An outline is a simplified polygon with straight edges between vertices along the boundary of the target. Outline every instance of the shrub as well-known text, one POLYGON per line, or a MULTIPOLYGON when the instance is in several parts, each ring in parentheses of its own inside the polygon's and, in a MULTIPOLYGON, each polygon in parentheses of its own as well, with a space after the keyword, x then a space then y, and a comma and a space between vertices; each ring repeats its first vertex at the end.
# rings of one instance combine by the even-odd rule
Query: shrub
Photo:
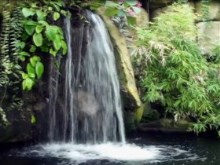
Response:
POLYGON ((196 42, 196 28, 194 24, 195 16, 192 10, 188 5, 175 3, 171 6, 152 23, 150 27, 142 28, 136 28, 137 35, 136 50, 135 48, 133 59, 137 69, 139 83, 143 91, 143 100, 150 102, 158 102, 165 107, 166 111, 167 112, 171 113, 175 120, 185 117, 191 117, 195 118, 197 122, 192 127, 194 131, 199 132, 205 131, 207 127, 218 129, 220 121, 219 100, 220 87, 218 75, 219 69, 219 62, 207 62, 206 58, 202 55, 196 42))

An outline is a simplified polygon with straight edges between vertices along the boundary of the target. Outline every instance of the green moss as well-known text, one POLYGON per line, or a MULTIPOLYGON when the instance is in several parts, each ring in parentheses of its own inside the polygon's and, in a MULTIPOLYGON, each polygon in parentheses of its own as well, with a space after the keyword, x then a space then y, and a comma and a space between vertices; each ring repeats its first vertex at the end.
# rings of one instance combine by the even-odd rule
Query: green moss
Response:
POLYGON ((140 123, 141 120, 144 113, 145 107, 145 106, 143 103, 135 112, 135 122, 136 124, 140 123))

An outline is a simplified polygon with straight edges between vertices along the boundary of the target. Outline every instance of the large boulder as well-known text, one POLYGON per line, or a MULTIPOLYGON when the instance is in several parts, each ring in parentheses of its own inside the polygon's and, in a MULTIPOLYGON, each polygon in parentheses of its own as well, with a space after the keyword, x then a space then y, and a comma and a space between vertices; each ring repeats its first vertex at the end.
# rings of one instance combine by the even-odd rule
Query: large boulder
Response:
POLYGON ((116 63, 119 76, 119 78, 121 89, 122 98, 123 104, 125 111, 125 121, 129 122, 130 121, 130 117, 134 118, 136 116, 135 113, 139 113, 139 111, 138 110, 142 103, 141 103, 135 81, 134 74, 129 54, 125 37, 120 32, 113 22, 112 19, 105 15, 104 8, 100 8, 98 11, 99 15, 100 14, 104 21, 109 32, 115 51, 116 63))
POLYGON ((218 2, 212 1, 214 2, 207 2, 207 3, 200 1, 201 2, 196 2, 195 5, 195 11, 198 16, 197 21, 220 21, 220 3, 218 2))
POLYGON ((210 22, 201 22, 197 24, 198 32, 198 43, 203 54, 207 55, 211 55, 213 50, 216 46, 220 44, 220 21, 210 22))

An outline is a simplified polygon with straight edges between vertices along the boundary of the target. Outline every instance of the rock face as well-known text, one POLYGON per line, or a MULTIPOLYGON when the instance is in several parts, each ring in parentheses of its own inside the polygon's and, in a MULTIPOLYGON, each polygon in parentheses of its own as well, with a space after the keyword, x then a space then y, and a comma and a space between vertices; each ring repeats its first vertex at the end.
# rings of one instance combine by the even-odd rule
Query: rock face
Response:
POLYGON ((125 121, 129 121, 127 119, 130 115, 135 116, 134 114, 138 112, 137 110, 141 105, 142 104, 140 100, 135 81, 134 74, 131 62, 130 57, 127 46, 126 41, 124 37, 120 32, 118 28, 117 28, 109 17, 105 16, 104 11, 104 9, 99 9, 98 13, 100 14, 104 21, 108 30, 113 43, 114 49, 115 47, 116 62, 119 78, 121 89, 122 96, 123 106, 126 112, 125 119, 125 121))
MULTIPOLYGON (((40 113, 44 112, 44 113, 40 119, 45 128, 45 124, 43 121, 45 114, 45 103, 46 101, 41 102, 44 97, 40 94, 40 92, 36 90, 34 90, 30 92, 23 92, 23 94, 21 97, 23 101, 23 105, 20 109, 15 107, 14 109, 5 112, 5 116, 8 122, 4 124, 1 120, 0 125, 0 143, 6 142, 7 143, 15 142, 15 143, 28 141, 39 138, 37 137, 38 132, 35 132, 35 128, 39 126, 37 125, 42 123, 38 122, 38 115, 36 114, 40 113)), ((10 104, 10 102, 7 103, 10 104)))
POLYGON ((218 2, 214 2, 216 1, 206 3, 199 1, 201 2, 196 2, 195 5, 195 11, 198 16, 198 17, 197 21, 220 21, 220 3, 218 2))
MULTIPOLYGON (((198 31, 198 32, 197 40, 203 55, 204 54, 207 55, 211 55, 213 50, 216 46, 220 44, 220 3, 216 1, 208 2, 197 1, 193 1, 188 3, 190 7, 193 7, 196 15, 197 16, 195 22, 197 22, 196 24, 198 31)), ((152 20, 161 14, 165 11, 166 11, 167 7, 162 7, 152 10, 151 16, 151 20, 152 20)), ((150 3, 155 3, 154 1, 150 3)), ((159 2, 160 1, 156 2, 159 3, 159 2)))
POLYGON ((201 22, 197 24, 198 30, 198 42, 201 50, 203 54, 210 55, 211 55, 213 50, 216 46, 220 44, 220 21, 212 21, 210 22, 201 22))
POLYGON ((199 1, 201 2, 195 2, 195 13, 196 13, 198 17, 196 21, 198 22, 196 25, 198 29, 198 43, 203 54, 207 55, 209 56, 213 54, 213 49, 215 49, 217 45, 220 45, 220 3, 216 1, 208 2, 207 3, 199 1))
POLYGON ((31 117, 31 113, 26 111, 22 111, 13 110, 15 111, 7 112, 7 117, 8 123, 5 125, 0 125, 0 143, 5 142, 23 142, 31 139, 32 133, 31 117))

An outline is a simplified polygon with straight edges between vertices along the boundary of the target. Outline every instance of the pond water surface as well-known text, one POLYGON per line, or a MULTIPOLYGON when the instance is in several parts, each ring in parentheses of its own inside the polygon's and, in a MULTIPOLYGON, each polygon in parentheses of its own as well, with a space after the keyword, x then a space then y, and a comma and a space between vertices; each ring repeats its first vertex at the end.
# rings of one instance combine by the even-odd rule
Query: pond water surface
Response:
POLYGON ((135 134, 135 136, 129 138, 127 144, 114 143, 98 144, 94 145, 66 144, 57 143, 49 144, 43 144, 21 147, 14 147, 10 148, 1 146, 0 157, 0 164, 3 165, 220 165, 220 140, 214 139, 200 138, 190 135, 160 134, 135 134))

